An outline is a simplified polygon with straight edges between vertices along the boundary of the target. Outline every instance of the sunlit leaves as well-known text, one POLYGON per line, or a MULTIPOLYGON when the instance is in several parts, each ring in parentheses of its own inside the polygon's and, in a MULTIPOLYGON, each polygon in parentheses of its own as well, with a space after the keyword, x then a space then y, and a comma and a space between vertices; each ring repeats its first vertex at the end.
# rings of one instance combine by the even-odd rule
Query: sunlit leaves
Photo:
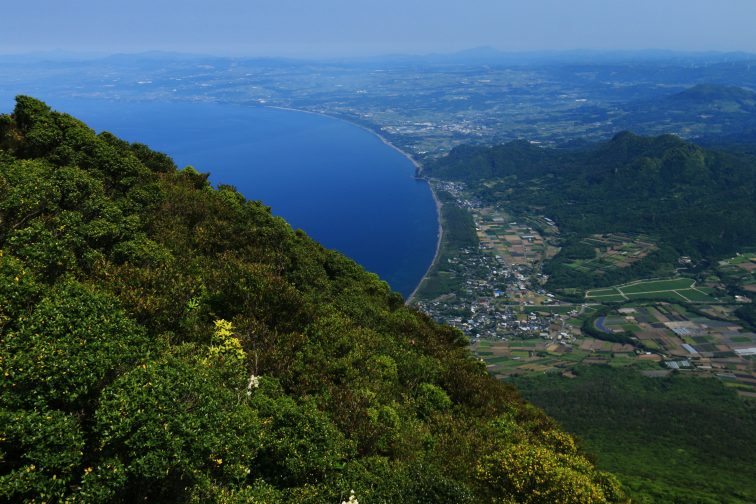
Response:
POLYGON ((0 384, 1 390, 19 404, 47 404, 69 409, 82 407, 97 397, 100 388, 119 373, 147 354, 149 346, 144 330, 138 326, 118 307, 118 303, 108 296, 96 293, 76 283, 65 283, 56 288, 38 304, 30 315, 17 330, 5 335, 3 339, 0 384))
POLYGON ((0 410, 0 491, 0 500, 8 502, 20 502, 35 498, 46 501, 62 499, 68 492, 68 486, 79 477, 78 470, 83 456, 84 440, 78 421, 74 416, 58 411, 43 408, 38 410, 0 410))
POLYGON ((254 461, 263 444, 263 426, 256 411, 246 404, 246 394, 240 396, 221 381, 213 369, 199 362, 192 362, 184 357, 170 355, 138 366, 124 375, 104 391, 96 417, 101 452, 114 454, 130 475, 126 490, 147 496, 160 496, 192 484, 204 485, 213 481, 244 482, 256 469, 254 461))

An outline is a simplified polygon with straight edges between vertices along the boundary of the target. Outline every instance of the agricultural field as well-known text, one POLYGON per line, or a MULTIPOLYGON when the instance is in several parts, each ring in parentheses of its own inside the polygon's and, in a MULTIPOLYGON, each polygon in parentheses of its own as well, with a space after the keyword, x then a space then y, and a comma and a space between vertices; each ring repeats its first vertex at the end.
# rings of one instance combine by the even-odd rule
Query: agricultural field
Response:
MULTIPOLYGON (((512 216, 498 208, 480 208, 475 211, 477 235, 482 249, 502 257, 507 264, 516 265, 531 265, 549 258, 556 254, 558 250, 548 244, 542 235, 527 222, 518 222, 513 220, 512 216)), ((545 221, 541 220, 533 220, 533 225, 546 228, 553 234, 559 232, 555 226, 545 226, 545 221)))
POLYGON ((717 271, 721 279, 727 283, 738 286, 744 290, 756 294, 756 252, 740 254, 727 260, 721 261, 718 266, 717 271))
POLYGON ((656 243, 648 236, 639 234, 621 233, 592 235, 582 240, 581 244, 591 246, 595 252, 595 257, 591 259, 575 259, 565 265, 582 273, 595 274, 600 274, 612 269, 625 268, 644 258, 650 253, 658 249, 656 243))
POLYGON ((660 358, 656 356, 638 355, 632 345, 604 341, 592 338, 581 337, 570 341, 557 341, 541 338, 523 339, 515 338, 505 341, 479 340, 472 343, 472 351, 485 362, 489 372, 500 378, 557 372, 566 373, 580 365, 609 365, 613 367, 623 367, 630 366, 642 369, 659 369, 660 358))
POLYGON ((676 304, 657 303, 650 305, 630 307, 626 306, 596 319, 593 324, 595 328, 610 335, 631 333, 638 340, 638 346, 657 354, 662 355, 669 369, 680 369, 715 374, 728 385, 746 394, 756 392, 756 363, 751 356, 756 352, 756 334, 747 331, 735 321, 713 319, 689 311, 684 307, 676 304))
MULTIPOLYGON (((474 353, 484 361, 490 373, 500 378, 551 373, 567 374, 578 365, 604 365, 612 367, 631 367, 649 375, 668 374, 675 370, 714 376, 743 396, 756 395, 756 334, 748 331, 736 321, 710 317, 703 315, 723 305, 697 305, 695 309, 678 304, 662 302, 627 302, 622 307, 608 312, 554 313, 555 320, 559 320, 558 329, 543 337, 496 339, 474 339, 471 346, 474 353), (604 333, 606 337, 594 332, 583 332, 583 322, 588 319, 595 330, 604 333)), ((653 288, 683 287, 690 284, 654 281, 648 283, 653 288)), ((629 290, 644 293, 647 287, 629 290)), ((524 323, 529 316, 522 313, 521 317, 524 323)), ((716 311, 724 316, 728 313, 716 311)))
POLYGON ((711 289, 696 286, 695 280, 687 278, 676 278, 663 280, 639 281, 609 288, 593 289, 586 292, 585 296, 586 300, 605 303, 629 301, 641 299, 646 300, 655 300, 671 302, 706 303, 715 303, 719 301, 712 294, 711 289))

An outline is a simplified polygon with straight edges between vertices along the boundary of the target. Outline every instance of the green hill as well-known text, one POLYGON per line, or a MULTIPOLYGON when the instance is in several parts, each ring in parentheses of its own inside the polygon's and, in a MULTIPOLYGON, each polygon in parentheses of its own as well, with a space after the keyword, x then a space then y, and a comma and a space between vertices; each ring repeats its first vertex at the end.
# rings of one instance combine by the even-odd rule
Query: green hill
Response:
POLYGON ((595 469, 553 421, 521 400, 512 388, 493 380, 470 354, 462 333, 439 325, 410 308, 385 283, 340 254, 323 248, 257 202, 248 201, 228 185, 215 189, 194 168, 177 169, 168 157, 104 133, 98 135, 79 121, 29 97, 19 97, 13 114, 0 116, 0 502, 286 502, 333 503, 348 500, 352 489, 360 503, 481 502, 566 503, 623 502, 616 479, 595 469))
POLYGON ((557 222, 565 239, 564 249, 549 265, 552 288, 579 285, 585 287, 616 284, 631 278, 653 274, 659 266, 670 268, 680 255, 712 260, 756 244, 756 157, 705 149, 670 135, 644 138, 625 131, 615 136, 611 141, 578 150, 540 148, 521 141, 492 148, 472 147, 459 148, 428 166, 426 173, 433 177, 465 181, 475 186, 479 196, 489 203, 502 204, 515 211, 534 211, 545 214, 557 222), (570 260, 593 252, 579 243, 587 235, 613 232, 644 233, 655 237, 660 243, 660 250, 630 267, 602 277, 590 277, 564 266, 570 260))
POLYGON ((731 86, 708 84, 699 84, 669 97, 669 101, 680 102, 686 102, 703 106, 712 106, 717 102, 726 102, 735 103, 743 107, 752 108, 756 105, 756 92, 736 86, 731 86))
POLYGON ((632 130, 652 134, 672 131, 703 144, 713 144, 750 143, 756 136, 756 92, 742 87, 717 84, 699 84, 679 92, 649 100, 620 105, 623 113, 612 119, 612 123, 615 128, 632 130))

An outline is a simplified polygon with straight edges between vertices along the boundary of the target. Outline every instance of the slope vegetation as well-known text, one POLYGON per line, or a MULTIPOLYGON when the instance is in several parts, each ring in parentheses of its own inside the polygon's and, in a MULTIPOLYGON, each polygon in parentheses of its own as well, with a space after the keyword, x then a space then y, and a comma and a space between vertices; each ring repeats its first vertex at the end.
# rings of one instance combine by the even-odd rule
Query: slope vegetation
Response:
POLYGON ((230 186, 210 187, 206 176, 189 167, 179 171, 168 157, 102 132, 99 136, 80 122, 29 97, 19 97, 13 114, 0 116, 0 502, 342 502, 354 491, 359 502, 504 502, 583 503, 623 501, 616 479, 596 470, 552 420, 520 400, 512 388, 493 380, 469 353, 462 333, 439 325, 410 308, 384 282, 341 255, 325 249, 256 202, 246 200, 230 186))
POLYGON ((545 149, 520 141, 492 148, 461 147, 429 166, 427 172, 430 176, 467 182, 475 186, 479 196, 492 203, 501 204, 514 211, 542 213, 556 221, 565 239, 564 248, 548 267, 553 288, 575 285, 586 287, 610 285, 657 273, 660 264, 672 269, 679 255, 688 255, 696 259, 715 259, 756 244, 756 157, 704 149, 673 136, 641 137, 625 132, 615 136, 611 141, 579 150, 545 149), (590 277, 566 266, 572 260, 593 258, 593 248, 581 244, 582 239, 589 235, 616 232, 648 234, 658 240, 659 250, 630 267, 602 277, 590 277))

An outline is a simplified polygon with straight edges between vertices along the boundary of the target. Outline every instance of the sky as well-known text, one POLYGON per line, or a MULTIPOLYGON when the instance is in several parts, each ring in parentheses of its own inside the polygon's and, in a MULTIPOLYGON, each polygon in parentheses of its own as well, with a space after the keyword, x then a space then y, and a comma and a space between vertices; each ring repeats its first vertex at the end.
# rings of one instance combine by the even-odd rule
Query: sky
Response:
POLYGON ((0 54, 59 50, 92 53, 138 52, 156 50, 225 55, 315 57, 442 53, 487 46, 504 51, 519 52, 585 49, 610 50, 666 49, 684 51, 756 51, 756 0, 335 0, 27 0, 19 1, 5 0, 0 21, 0 54))

